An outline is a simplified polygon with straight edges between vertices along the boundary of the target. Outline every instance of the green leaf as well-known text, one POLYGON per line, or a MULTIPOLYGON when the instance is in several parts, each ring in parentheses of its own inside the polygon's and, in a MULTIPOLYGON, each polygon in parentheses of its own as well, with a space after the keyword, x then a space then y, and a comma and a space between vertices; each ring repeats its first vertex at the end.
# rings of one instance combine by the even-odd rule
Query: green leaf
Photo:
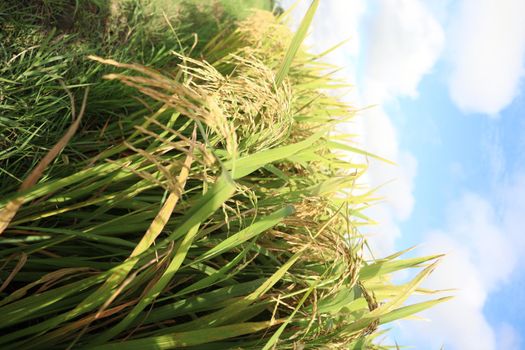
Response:
POLYGON ((374 278, 374 277, 383 276, 391 273, 409 268, 419 267, 423 264, 441 257, 444 255, 434 255, 430 256, 390 261, 388 260, 379 260, 374 263, 368 265, 361 268, 359 275, 360 279, 364 281, 374 278))
POLYGON ((199 229, 199 225, 196 225, 187 233, 177 247, 175 255, 166 270, 161 277, 147 292, 140 300, 138 303, 119 323, 95 338, 92 344, 101 344, 108 341, 126 329, 143 310, 156 299, 172 279, 182 264, 199 229))
POLYGON ((392 322, 401 319, 409 317, 415 314, 433 307, 441 303, 452 299, 453 297, 450 296, 432 300, 418 303, 398 308, 380 317, 380 324, 384 324, 392 322))
POLYGON ((293 60, 302 44, 305 38, 319 4, 319 0, 314 0, 311 4, 291 42, 284 59, 276 75, 275 81, 277 86, 281 85, 287 75, 290 68, 293 60))
POLYGON ((198 262, 210 259, 227 251, 229 251, 243 243, 255 237, 261 233, 273 227, 283 220, 286 217, 294 213, 295 211, 293 206, 288 206, 267 216, 261 218, 248 227, 229 237, 205 253, 195 261, 198 262))
POLYGON ((280 323, 281 321, 272 322, 270 321, 262 322, 249 322, 218 327, 208 328, 154 337, 141 338, 141 339, 106 344, 93 347, 89 346, 90 349, 97 350, 117 350, 121 349, 132 350, 155 350, 170 349, 205 344, 259 332, 280 323))
POLYGON ((397 164, 387 159, 366 151, 349 145, 336 142, 332 141, 328 141, 327 144, 328 147, 335 150, 341 150, 346 151, 357 154, 364 155, 364 156, 374 158, 381 161, 394 165, 396 165, 397 164))
POLYGON ((283 160, 311 147, 314 143, 323 137, 327 132, 323 130, 315 134, 304 140, 297 143, 259 152, 236 160, 228 161, 224 163, 225 168, 232 171, 232 175, 233 179, 239 179, 252 173, 260 168, 277 161, 283 160))

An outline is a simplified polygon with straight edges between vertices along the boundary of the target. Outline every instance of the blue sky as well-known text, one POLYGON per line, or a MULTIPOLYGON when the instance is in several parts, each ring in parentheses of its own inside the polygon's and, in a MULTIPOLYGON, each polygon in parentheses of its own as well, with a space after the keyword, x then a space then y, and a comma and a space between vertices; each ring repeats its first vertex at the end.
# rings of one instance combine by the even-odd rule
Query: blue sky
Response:
MULTIPOLYGON (((321 51, 349 37, 350 43, 328 58, 334 63, 344 67, 345 78, 357 86, 345 99, 355 106, 377 105, 362 113, 353 127, 362 134, 360 141, 367 149, 397 162, 400 166, 393 168, 384 164, 372 164, 368 180, 372 186, 395 180, 381 191, 388 199, 371 213, 381 224, 370 232, 370 240, 377 250, 386 253, 415 245, 421 246, 414 254, 447 253, 447 257, 426 284, 431 288, 458 288, 455 300, 423 314, 430 322, 402 321, 393 335, 400 344, 414 345, 419 349, 432 349, 487 350, 525 348, 525 281, 525 89, 525 22, 522 17, 525 12, 525 1, 516 0, 322 0, 308 42, 316 50, 321 51)), ((294 16, 300 17, 310 2, 300 1, 294 16)), ((286 6, 296 1, 282 1, 286 6)))

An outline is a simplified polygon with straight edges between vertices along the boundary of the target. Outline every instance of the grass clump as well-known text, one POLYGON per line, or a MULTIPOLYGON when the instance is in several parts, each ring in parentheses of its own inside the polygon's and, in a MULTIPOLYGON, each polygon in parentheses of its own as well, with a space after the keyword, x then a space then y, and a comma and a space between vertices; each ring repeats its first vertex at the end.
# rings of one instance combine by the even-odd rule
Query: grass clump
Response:
MULTIPOLYGON (((94 131, 85 123, 60 156, 81 153, 41 170, 34 185, 6 191, 0 202, 1 237, 0 340, 1 348, 190 349, 343 349, 381 348, 379 326, 430 307, 444 298, 406 306, 404 301, 414 293, 433 293, 418 286, 433 269, 439 256, 401 259, 402 252, 376 261, 363 259, 364 240, 357 229, 372 222, 363 212, 373 199, 355 186, 356 180, 366 172, 366 165, 348 162, 335 155, 340 149, 364 152, 329 140, 329 134, 338 124, 353 118, 356 111, 323 92, 340 84, 325 73, 329 68, 321 59, 299 48, 318 1, 314 2, 298 34, 293 36, 275 16, 260 12, 237 24, 236 29, 225 28, 204 43, 197 54, 187 48, 168 52, 160 67, 133 58, 118 60, 118 55, 92 56, 85 64, 104 76, 104 83, 91 84, 84 118, 94 118, 90 105, 97 102, 95 88, 116 99, 100 117, 102 128, 94 131), (397 286, 390 281, 391 274, 411 267, 421 270, 411 281, 397 286), (140 101, 142 108, 122 108, 120 101, 140 101), (250 30, 250 23, 257 23, 277 30, 250 30), (279 32, 280 42, 271 39, 279 32)), ((49 143, 44 149, 55 158, 60 150, 49 143)), ((68 106, 80 108, 73 95, 68 106)), ((77 86, 77 96, 88 84, 77 86)), ((189 30, 179 28, 181 38, 189 30)), ((33 164, 41 159, 31 156, 33 164)), ((27 147, 36 147, 32 140, 27 147)))
POLYGON ((214 18, 209 6, 198 5, 203 8, 196 16, 191 12, 196 3, 175 1, 169 8, 147 0, 96 1, 92 0, 73 1, 67 0, 32 1, 5 0, 0 5, 0 74, 2 81, 0 88, 0 194, 10 193, 19 185, 36 163, 60 137, 72 119, 70 102, 61 82, 80 99, 83 87, 90 86, 90 100, 81 130, 51 167, 61 173, 70 161, 84 160, 115 143, 123 141, 137 122, 134 118, 137 113, 141 119, 149 107, 148 102, 132 94, 126 86, 110 81, 102 81, 101 77, 110 71, 105 67, 85 58, 92 54, 125 62, 135 62, 154 68, 167 70, 178 62, 169 51, 181 52, 187 56, 199 57, 204 40, 219 30, 215 23, 232 23, 234 16, 225 10, 220 18, 214 18), (201 26, 198 20, 212 25, 201 26))

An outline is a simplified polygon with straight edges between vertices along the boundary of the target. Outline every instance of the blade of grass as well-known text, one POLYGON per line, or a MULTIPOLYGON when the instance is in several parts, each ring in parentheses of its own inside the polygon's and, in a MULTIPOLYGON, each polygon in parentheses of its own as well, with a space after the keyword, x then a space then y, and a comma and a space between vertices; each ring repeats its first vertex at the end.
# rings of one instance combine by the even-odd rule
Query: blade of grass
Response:
POLYGON ((293 38, 291 43, 287 51, 284 59, 277 73, 275 78, 276 86, 280 86, 284 80, 287 75, 290 68, 293 60, 301 46, 306 36, 311 23, 319 5, 319 0, 313 0, 307 12, 303 18, 299 27, 293 38))
POLYGON ((283 321, 277 320, 273 323, 269 321, 259 322, 250 322, 210 328, 185 332, 175 333, 168 335, 140 339, 102 345, 91 347, 95 350, 109 350, 113 349, 142 350, 153 349, 151 350, 171 349, 175 348, 206 344, 221 340, 238 337, 243 335, 255 333, 267 329, 283 321))

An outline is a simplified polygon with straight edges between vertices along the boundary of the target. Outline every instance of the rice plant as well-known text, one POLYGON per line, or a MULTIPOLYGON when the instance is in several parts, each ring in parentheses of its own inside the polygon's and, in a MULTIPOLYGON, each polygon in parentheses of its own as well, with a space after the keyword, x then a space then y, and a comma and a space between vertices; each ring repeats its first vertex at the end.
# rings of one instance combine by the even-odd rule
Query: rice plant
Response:
MULTIPOLYGON (((198 55, 184 44, 161 50, 162 64, 117 52, 102 56, 93 51, 77 70, 86 78, 103 77, 104 83, 72 84, 63 76, 63 86, 54 93, 71 115, 63 119, 62 132, 54 141, 29 139, 24 147, 37 150, 44 141, 42 152, 29 155, 28 169, 17 173, 21 184, 5 186, 0 203, 0 329, 0 347, 8 349, 63 349, 82 348, 105 349, 350 349, 381 348, 382 325, 408 316, 444 301, 446 297, 409 305, 404 303, 413 293, 434 294, 418 286, 433 270, 440 256, 401 259, 403 252, 380 259, 365 260, 363 253, 366 240, 359 232, 360 226, 373 224, 365 210, 375 201, 373 192, 359 187, 357 180, 366 172, 367 165, 340 158, 340 151, 376 157, 352 145, 334 140, 329 135, 339 124, 355 117, 356 111, 325 91, 345 87, 330 74, 334 67, 300 47, 319 2, 314 0, 297 33, 291 33, 280 16, 258 10, 232 27, 216 28, 214 35, 199 43, 198 55), (390 281, 394 272, 414 268, 420 270, 411 281, 398 285, 390 281), (94 120, 94 106, 106 100, 97 128, 85 123, 94 120), (102 93, 112 99, 98 99, 102 93), (136 101, 134 107, 124 105, 136 101)), ((8 155, 2 169, 8 173, 17 156, 8 155)), ((187 23, 172 29, 188 34, 187 23)), ((15 67, 34 64, 34 57, 15 67)), ((22 131, 9 129, 14 138, 22 131)))

